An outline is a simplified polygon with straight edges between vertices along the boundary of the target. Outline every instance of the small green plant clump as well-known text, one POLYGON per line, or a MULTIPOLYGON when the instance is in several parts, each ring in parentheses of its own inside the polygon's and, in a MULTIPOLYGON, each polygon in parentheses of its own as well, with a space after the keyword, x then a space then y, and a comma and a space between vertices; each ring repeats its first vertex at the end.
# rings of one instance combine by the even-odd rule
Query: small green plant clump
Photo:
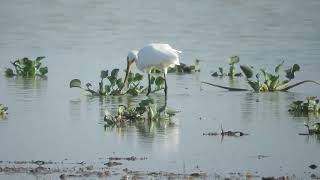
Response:
MULTIPOLYGON (((128 83, 126 88, 124 82, 121 78, 118 77, 119 69, 113 69, 109 75, 109 70, 102 70, 100 74, 101 79, 99 83, 99 87, 96 91, 91 88, 92 84, 87 82, 86 87, 82 87, 82 85, 81 80, 77 79, 74 79, 70 81, 70 88, 74 88, 74 87, 82 89, 92 94, 92 95, 103 96, 117 96, 122 95, 129 94, 133 96, 136 96, 146 91, 146 88, 140 84, 143 79, 143 75, 142 75, 138 73, 132 73, 130 72, 128 76, 128 83), (105 85, 104 81, 106 78, 109 82, 105 85)), ((155 84, 156 88, 153 92, 163 89, 164 81, 165 80, 161 77, 151 77, 151 84, 155 84)))
POLYGON ((293 101, 291 105, 290 104, 289 112, 300 113, 307 113, 311 112, 316 113, 320 113, 320 109, 319 100, 316 96, 311 96, 306 98, 307 100, 306 102, 298 100, 299 101, 293 101))
POLYGON ((149 120, 153 120, 168 119, 173 116, 177 113, 177 111, 169 110, 164 106, 158 108, 153 99, 149 98, 144 100, 143 100, 137 105, 139 106, 129 107, 124 105, 120 105, 116 114, 117 115, 112 115, 108 112, 105 113, 104 121, 105 121, 107 126, 124 126, 129 123, 133 123, 135 122, 149 120))
POLYGON ((224 71, 222 67, 219 67, 219 71, 214 72, 211 76, 216 77, 221 77, 225 76, 234 77, 241 76, 243 75, 239 72, 238 74, 236 71, 236 67, 234 66, 240 62, 240 58, 237 56, 233 56, 229 58, 228 63, 230 67, 229 66, 229 71, 228 73, 224 73, 224 71))
POLYGON ((255 75, 256 79, 257 80, 252 80, 253 74, 253 68, 252 66, 244 65, 239 66, 247 78, 248 82, 248 83, 252 89, 256 92, 263 92, 282 91, 286 91, 301 84, 309 82, 314 83, 320 85, 318 82, 311 80, 306 80, 296 83, 292 85, 289 85, 289 82, 295 77, 295 73, 300 70, 300 66, 298 64, 294 64, 293 66, 288 69, 284 71, 286 75, 285 76, 286 79, 281 81, 280 78, 280 74, 279 74, 281 66, 283 65, 284 61, 283 61, 275 67, 275 74, 270 73, 265 70, 265 69, 261 68, 259 72, 255 75), (262 73, 263 78, 261 81, 260 77, 262 73))
MULTIPOLYGON (((260 72, 256 73, 255 78, 256 76, 255 80, 253 79, 252 78, 254 74, 254 70, 253 66, 247 65, 240 65, 240 67, 243 73, 246 77, 249 85, 255 92, 265 92, 282 91, 286 91, 292 88, 297 86, 308 82, 320 85, 320 83, 317 82, 312 80, 306 80, 290 85, 289 84, 290 81, 295 78, 295 73, 300 70, 300 66, 298 64, 294 64, 293 66, 286 70, 285 71, 286 75, 285 76, 286 80, 282 80, 285 78, 280 78, 280 69, 284 62, 283 60, 282 62, 275 67, 275 73, 270 73, 265 70, 266 69, 260 68, 260 72), (262 74, 262 79, 261 77, 262 74)), ((226 89, 230 91, 247 91, 250 89, 236 88, 235 88, 224 86, 219 85, 206 82, 201 82, 215 87, 226 89)))
POLYGON ((247 78, 248 79, 248 83, 255 92, 281 91, 286 90, 287 90, 288 86, 288 83, 295 77, 295 73, 300 70, 300 66, 298 64, 294 64, 290 69, 285 70, 287 79, 280 81, 280 76, 279 72, 282 65, 283 65, 284 61, 283 61, 275 67, 275 73, 273 74, 266 71, 265 69, 261 68, 259 72, 256 75, 256 80, 252 80, 253 72, 253 67, 251 66, 241 65, 240 67, 243 72, 247 78), (262 73, 263 79, 264 80, 259 79, 262 73))
MULTIPOLYGON (((195 64, 188 65, 183 63, 180 63, 180 65, 176 65, 173 67, 169 67, 167 72, 170 73, 189 73, 200 72, 199 64, 200 60, 196 59, 195 62, 195 64)), ((158 68, 153 68, 151 71, 151 73, 161 73, 161 70, 157 69, 158 68)))
POLYGON ((8 77, 19 76, 26 77, 45 76, 48 72, 48 68, 46 67, 42 67, 42 65, 41 60, 45 58, 44 56, 39 56, 41 57, 38 57, 34 60, 32 60, 26 57, 21 59, 19 59, 10 63, 14 66, 14 70, 10 68, 6 68, 5 73, 6 76, 8 77))
POLYGON ((8 111, 8 107, 3 106, 5 105, 0 104, 0 117, 3 117, 7 115, 8 114, 7 109, 8 111))

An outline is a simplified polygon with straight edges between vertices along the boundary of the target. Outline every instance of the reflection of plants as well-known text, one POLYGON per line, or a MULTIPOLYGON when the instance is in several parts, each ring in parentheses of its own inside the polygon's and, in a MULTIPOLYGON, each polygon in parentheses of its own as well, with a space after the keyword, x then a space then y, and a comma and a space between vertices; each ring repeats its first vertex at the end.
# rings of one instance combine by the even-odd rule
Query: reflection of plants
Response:
POLYGON ((109 72, 107 69, 106 71, 102 70, 100 74, 101 79, 99 83, 99 87, 96 91, 91 89, 92 85, 91 83, 87 83, 85 88, 82 87, 81 82, 79 79, 74 79, 70 81, 70 88, 76 87, 82 89, 89 92, 93 95, 103 96, 114 95, 122 95, 126 94, 137 95, 143 92, 146 89, 142 86, 139 86, 141 81, 142 81, 143 77, 141 74, 137 73, 136 74, 130 73, 129 75, 128 82, 128 86, 127 90, 123 93, 124 86, 125 86, 123 81, 122 78, 118 78, 118 75, 119 69, 113 69, 109 76, 109 72), (108 84, 104 84, 104 79, 108 79, 109 83, 108 84))
MULTIPOLYGON (((199 61, 197 58, 195 61, 195 64, 188 65, 183 63, 180 63, 180 65, 176 65, 173 67, 169 67, 168 69, 168 73, 187 73, 200 72, 199 65, 199 61)), ((154 67, 151 71, 151 73, 161 73, 161 71, 159 69, 155 68, 154 67)))
MULTIPOLYGON (((241 65, 240 67, 247 79, 247 81, 250 87, 256 92, 263 92, 282 91, 286 91, 301 84, 309 82, 314 83, 320 85, 317 81, 307 80, 296 83, 292 85, 289 85, 289 83, 295 76, 295 72, 299 71, 301 67, 297 64, 295 64, 290 68, 286 70, 285 69, 286 76, 284 76, 288 79, 281 81, 280 79, 280 75, 279 73, 280 69, 284 62, 283 62, 281 63, 275 67, 275 74, 274 74, 268 72, 264 69, 260 69, 260 72, 256 73, 255 78, 256 76, 256 80, 252 79, 254 73, 253 71, 253 67, 251 66, 245 65, 241 65), (263 79, 260 78, 261 74, 263 75, 263 79)), ((217 87, 227 89, 231 91, 246 91, 249 89, 234 88, 203 82, 203 83, 211 85, 217 87)))
POLYGON ((26 57, 21 59, 19 59, 10 63, 14 66, 15 70, 15 73, 13 69, 9 68, 6 69, 5 74, 8 77, 18 76, 27 77, 43 76, 47 74, 48 72, 48 68, 46 67, 42 67, 42 65, 41 60, 45 58, 44 56, 40 56, 42 57, 38 57, 34 60, 31 60, 26 57))
POLYGON ((113 126, 122 127, 130 123, 142 122, 146 120, 155 121, 162 119, 168 119, 176 114, 176 111, 168 110, 165 105, 159 108, 158 108, 153 99, 150 98, 143 100, 138 104, 139 105, 134 107, 130 107, 123 105, 119 106, 116 114, 112 115, 108 112, 106 112, 104 119, 105 123, 106 121, 106 126, 111 127, 113 126))
POLYGON ((7 114, 8 107, 3 106, 5 105, 0 104, 0 117, 3 117, 7 115, 8 113, 7 114))
POLYGON ((316 114, 320 112, 320 108, 319 101, 316 96, 310 96, 312 97, 307 97, 307 101, 306 102, 298 100, 299 101, 293 101, 291 105, 290 104, 289 112, 303 114, 307 114, 311 112, 316 113, 316 114))
POLYGON ((243 75, 241 73, 237 73, 236 70, 236 69, 235 65, 240 62, 240 58, 237 56, 234 56, 230 57, 228 61, 230 62, 228 64, 230 65, 229 70, 229 72, 228 73, 224 73, 224 71, 222 67, 219 67, 219 72, 217 71, 212 74, 212 76, 216 77, 221 76, 219 77, 227 76, 232 77, 239 76, 243 75))

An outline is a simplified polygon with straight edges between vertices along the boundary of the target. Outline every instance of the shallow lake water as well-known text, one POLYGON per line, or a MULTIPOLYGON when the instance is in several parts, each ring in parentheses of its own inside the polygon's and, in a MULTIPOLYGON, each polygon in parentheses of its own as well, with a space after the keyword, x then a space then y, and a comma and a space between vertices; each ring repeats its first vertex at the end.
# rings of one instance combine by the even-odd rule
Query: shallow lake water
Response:
MULTIPOLYGON (((59 161, 66 159, 76 162, 95 162, 102 158, 116 156, 123 157, 134 156, 148 158, 142 161, 125 163, 121 168, 143 171, 194 172, 202 171, 208 173, 208 179, 213 179, 217 174, 228 177, 232 173, 249 173, 264 176, 295 176, 299 178, 308 178, 312 174, 320 175, 319 168, 312 170, 308 166, 312 164, 320 165, 320 138, 313 136, 300 136, 297 134, 307 131, 302 123, 320 121, 314 117, 294 117, 288 113, 288 104, 294 100, 305 99, 308 95, 320 96, 320 87, 310 84, 291 89, 290 92, 272 93, 230 92, 205 85, 201 85, 201 81, 237 87, 246 87, 245 78, 214 78, 209 75, 220 66, 227 68, 227 58, 233 55, 240 55, 240 64, 251 64, 257 67, 264 67, 271 71, 281 60, 285 60, 284 69, 295 63, 300 64, 301 70, 293 81, 311 79, 319 81, 320 55, 320 0, 250 1, 239 0, 173 1, 150 1, 144 0, 134 1, 109 1, 97 0, 91 1, 5 0, 0 2, 0 61, 1 71, 10 66, 9 62, 22 57, 46 56, 44 63, 50 69, 46 79, 28 79, 0 77, 0 102, 9 107, 9 115, 0 121, 0 161, 30 160, 59 161), (171 74, 167 76, 169 89, 168 106, 180 111, 172 120, 172 123, 158 123, 120 128, 104 128, 103 116, 106 109, 113 110, 120 104, 134 104, 146 96, 132 97, 128 96, 99 98, 89 96, 79 90, 69 88, 69 80, 76 78, 95 84, 99 81, 100 70, 117 68, 125 69, 127 52, 132 49, 138 49, 151 42, 165 42, 182 51, 181 62, 192 63, 197 58, 201 60, 200 64, 201 72, 187 75, 171 74), (221 124, 225 130, 239 130, 250 134, 239 138, 227 137, 203 136, 206 132, 219 132, 221 124), (267 158, 257 158, 264 154, 267 158)), ((0 174, 0 179, 35 179, 33 175, 19 174, 0 174)), ((150 95, 163 104, 163 92, 150 95)))

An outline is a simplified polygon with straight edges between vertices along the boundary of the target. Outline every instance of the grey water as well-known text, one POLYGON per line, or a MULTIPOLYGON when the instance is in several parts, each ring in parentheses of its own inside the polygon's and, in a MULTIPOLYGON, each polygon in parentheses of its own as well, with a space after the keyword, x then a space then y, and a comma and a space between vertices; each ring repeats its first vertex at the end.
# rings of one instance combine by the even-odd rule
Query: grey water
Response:
MULTIPOLYGON (((313 136, 307 137, 297 135, 306 131, 303 122, 318 122, 317 117, 295 117, 288 113, 288 105, 294 100, 302 100, 309 96, 320 96, 319 86, 308 84, 292 89, 286 93, 272 93, 230 92, 205 85, 201 85, 201 81, 237 87, 246 87, 244 78, 214 78, 209 75, 221 66, 227 68, 227 59, 233 55, 239 55, 241 64, 249 64, 272 71, 275 65, 285 60, 284 69, 297 62, 302 68, 293 81, 311 79, 319 81, 320 55, 320 0, 300 0, 257 0, 253 1, 237 0, 214 0, 156 1, 140 0, 136 1, 70 0, 1 0, 0 5, 0 65, 2 74, 6 67, 10 67, 10 61, 23 57, 47 56, 43 63, 50 69, 46 79, 28 79, 0 77, 0 102, 9 107, 9 115, 0 121, 0 160, 49 160, 58 161, 66 158, 76 161, 92 162, 104 157, 117 156, 123 157, 127 156, 148 157, 145 161, 125 164, 129 169, 146 171, 193 172, 200 170, 209 174, 209 180, 216 174, 227 175, 234 172, 258 174, 262 176, 281 176, 286 175, 307 178, 313 173, 320 175, 319 169, 311 170, 308 166, 312 164, 320 165, 320 138, 313 136), (70 80, 76 78, 96 85, 99 80, 100 70, 117 68, 125 69, 127 51, 134 49, 138 49, 151 42, 162 42, 171 44, 174 48, 183 51, 181 62, 193 63, 195 59, 200 59, 201 72, 187 75, 171 74, 167 75, 169 89, 168 106, 180 111, 172 120, 173 123, 158 123, 142 126, 132 126, 125 128, 104 128, 103 116, 106 109, 110 111, 120 104, 131 104, 145 98, 144 94, 137 97, 108 97, 104 98, 92 97, 77 89, 69 89, 70 80), (206 132, 219 132, 221 124, 225 130, 239 130, 250 134, 240 138, 202 136, 206 132), (269 157, 259 159, 259 154, 269 157)), ((0 178, 8 179, 33 178, 33 176, 0 174, 0 178)), ((151 96, 161 101, 164 93, 160 92, 151 96)))

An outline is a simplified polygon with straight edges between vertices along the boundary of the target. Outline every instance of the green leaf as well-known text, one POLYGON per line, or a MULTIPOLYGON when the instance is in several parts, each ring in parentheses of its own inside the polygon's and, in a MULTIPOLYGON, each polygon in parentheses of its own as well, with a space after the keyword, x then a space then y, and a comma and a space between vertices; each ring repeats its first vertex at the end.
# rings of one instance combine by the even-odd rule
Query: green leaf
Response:
POLYGON ((116 82, 117 85, 119 89, 122 89, 124 87, 124 83, 120 77, 116 82))
POLYGON ((107 78, 108 76, 108 70, 104 71, 103 69, 100 74, 100 78, 103 79, 107 78))
POLYGON ((109 94, 111 90, 111 86, 109 85, 105 85, 105 90, 106 94, 109 94))
POLYGON ((278 85, 279 79, 279 75, 277 76, 272 76, 270 80, 271 82, 269 88, 269 90, 275 90, 278 85))
POLYGON ((127 93, 133 96, 138 96, 139 94, 138 90, 133 88, 132 88, 128 90, 127 93))
POLYGON ((229 71, 228 76, 233 77, 235 76, 236 72, 235 73, 235 68, 232 64, 229 69, 229 71))
POLYGON ((248 80, 249 85, 250 85, 255 92, 259 92, 260 90, 259 82, 255 82, 255 81, 248 80))
POLYGON ((82 88, 81 85, 81 81, 78 79, 74 79, 70 81, 70 88, 76 87, 81 88, 82 88))
POLYGON ((99 82, 99 93, 100 95, 104 95, 105 94, 104 90, 103 81, 99 82))
POLYGON ((150 81, 151 84, 154 84, 156 78, 153 76, 151 76, 150 81))
POLYGON ((164 84, 164 78, 160 76, 156 78, 155 83, 155 84, 159 87, 164 84))
MULTIPOLYGON (((260 71, 262 72, 265 82, 270 80, 272 75, 271 74, 266 72, 265 70, 261 68, 260 71)), ((268 84, 268 83, 267 82, 267 84, 268 84)))
POLYGON ((139 105, 140 107, 144 107, 150 105, 150 104, 154 104, 154 99, 150 98, 140 101, 139 105))
POLYGON ((148 116, 150 119, 154 119, 155 114, 152 108, 149 106, 148 109, 148 116))
POLYGON ((111 72, 111 76, 115 78, 117 78, 119 70, 120 69, 113 69, 111 72))
POLYGON ((284 80, 283 82, 277 85, 276 90, 280 91, 287 87, 288 85, 289 80, 284 80))
POLYGON ((278 74, 280 69, 284 62, 283 60, 282 62, 275 67, 275 73, 277 73, 278 74))
POLYGON ((116 83, 116 79, 117 81, 116 77, 112 76, 109 76, 107 77, 109 81, 111 86, 114 86, 116 83))
POLYGON ((218 73, 219 72, 213 72, 215 73, 211 74, 211 76, 215 77, 219 76, 218 73))
POLYGON ((292 71, 295 72, 300 70, 300 66, 298 64, 294 64, 292 68, 292 71))
POLYGON ((48 73, 48 68, 46 67, 41 67, 39 70, 41 76, 43 76, 48 73))
POLYGON ((36 62, 37 60, 38 62, 45 58, 45 56, 40 56, 36 58, 36 62))
POLYGON ((295 76, 295 72, 300 70, 300 66, 298 64, 294 64, 293 67, 289 68, 290 69, 285 70, 286 74, 286 77, 291 80, 292 78, 293 80, 295 76))
POLYGON ((8 109, 9 108, 4 106, 2 109, 3 111, 7 111, 8 109))
POLYGON ((233 56, 229 58, 229 65, 233 65, 237 63, 239 63, 240 59, 238 56, 233 56))
POLYGON ((248 79, 252 77, 253 75, 253 71, 251 67, 247 65, 240 65, 240 67, 243 72, 248 79))
POLYGON ((123 115, 125 111, 127 108, 125 106, 121 105, 118 107, 118 115, 123 115))
POLYGON ((5 74, 7 77, 11 77, 15 76, 15 75, 12 69, 8 68, 5 70, 5 74))
POLYGON ((136 82, 137 81, 141 81, 143 79, 143 75, 142 75, 138 73, 136 73, 134 79, 132 80, 136 82))
POLYGON ((221 75, 224 75, 223 69, 224 68, 220 67, 218 68, 221 75))

